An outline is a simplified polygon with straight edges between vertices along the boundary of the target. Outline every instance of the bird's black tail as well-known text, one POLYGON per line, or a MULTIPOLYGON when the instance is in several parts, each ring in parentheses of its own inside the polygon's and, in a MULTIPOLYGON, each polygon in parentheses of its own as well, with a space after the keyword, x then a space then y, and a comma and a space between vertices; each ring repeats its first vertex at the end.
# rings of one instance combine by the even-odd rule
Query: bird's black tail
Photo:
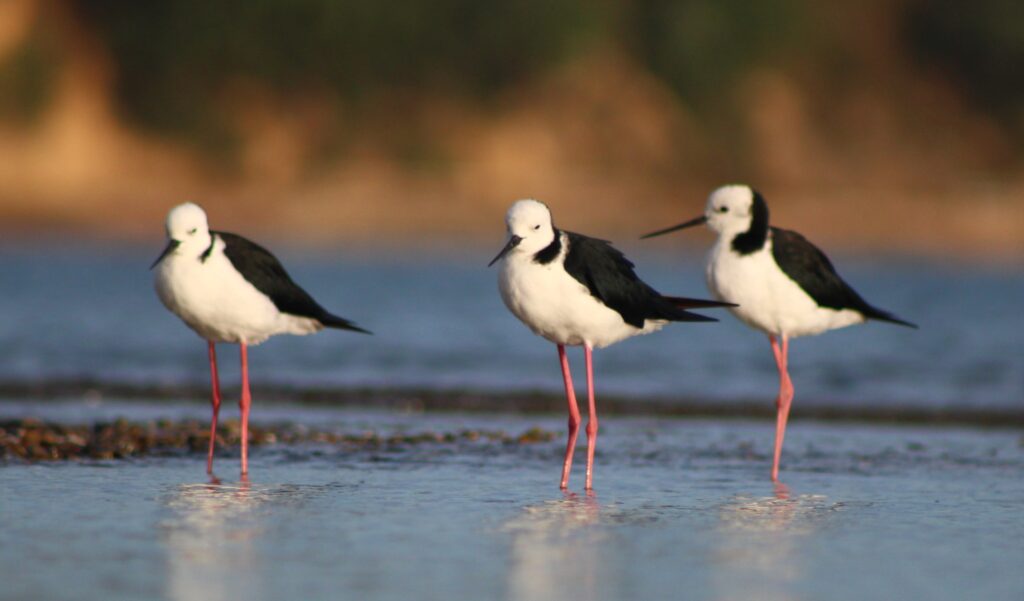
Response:
POLYGON ((348 330, 366 334, 371 334, 373 333, 358 326, 353 322, 324 311, 324 313, 316 318, 326 327, 348 330))
POLYGON ((714 300, 695 299, 683 297, 677 297, 665 296, 664 298, 675 306, 682 309, 699 308, 711 308, 734 307, 738 306, 737 304, 714 300))
POLYGON ((867 318, 891 323, 915 329, 919 329, 916 324, 903 320, 891 313, 867 304, 865 308, 860 309, 860 312, 867 318))
POLYGON ((738 306, 732 303, 710 300, 695 299, 682 297, 670 297, 666 296, 662 298, 669 304, 669 309, 666 313, 665 318, 675 321, 696 322, 715 322, 719 320, 686 310, 694 308, 710 308, 733 307, 738 306))

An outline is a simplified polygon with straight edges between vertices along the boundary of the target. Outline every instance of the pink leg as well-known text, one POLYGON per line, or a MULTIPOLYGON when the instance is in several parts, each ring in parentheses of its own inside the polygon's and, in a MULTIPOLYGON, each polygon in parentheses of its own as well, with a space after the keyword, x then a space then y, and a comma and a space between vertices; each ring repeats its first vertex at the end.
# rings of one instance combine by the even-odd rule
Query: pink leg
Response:
POLYGON ((789 500, 791 495, 789 487, 785 484, 781 482, 775 481, 773 489, 775 498, 779 500, 789 500))
POLYGON ((567 488, 578 433, 579 425, 581 420, 574 391, 569 365, 565 350, 564 345, 557 345, 567 398, 569 415, 568 420, 568 438, 560 486, 563 490, 567 488))
POLYGON ((592 348, 588 345, 584 345, 587 375, 588 395, 588 423, 586 429, 588 443, 587 454, 587 464, 585 489, 588 491, 592 490, 593 465, 598 429, 598 421, 595 402, 594 391, 592 357, 592 348))
POLYGON ((251 398, 249 386, 247 352, 247 347, 245 343, 240 343, 241 369, 242 390, 240 402, 241 418, 241 475, 245 477, 248 473, 247 457, 249 412, 251 404, 251 398))
POLYGON ((217 426, 221 397, 216 359, 215 343, 211 341, 208 346, 211 373, 212 389, 212 416, 210 434, 210 440, 207 467, 207 473, 212 475, 212 469, 216 438, 217 426))
POLYGON ((775 336, 769 336, 779 373, 780 385, 778 396, 776 401, 777 409, 777 418, 773 465, 771 476, 773 481, 777 482, 781 454, 789 412, 794 394, 794 390, 788 372, 788 336, 782 335, 780 345, 775 336))

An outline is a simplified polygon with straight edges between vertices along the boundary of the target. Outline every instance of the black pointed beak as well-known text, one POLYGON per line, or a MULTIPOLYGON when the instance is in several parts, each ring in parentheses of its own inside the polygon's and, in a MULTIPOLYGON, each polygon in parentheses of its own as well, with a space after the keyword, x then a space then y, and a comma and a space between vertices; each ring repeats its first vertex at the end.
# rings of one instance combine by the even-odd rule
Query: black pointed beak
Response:
POLYGON ((705 224, 707 221, 707 217, 703 215, 702 216, 674 226, 660 230, 655 231, 641 236, 641 239, 647 239, 670 233, 675 231, 699 225, 705 224))
POLYGON ((520 236, 512 235, 504 247, 492 260, 488 265, 489 268, 491 266, 495 263, 500 260, 509 252, 517 246, 522 240, 520 236))
POLYGON ((152 264, 149 269, 151 270, 162 261, 165 257, 176 249, 181 243, 181 242, 175 239, 170 239, 167 245, 157 259, 152 264))

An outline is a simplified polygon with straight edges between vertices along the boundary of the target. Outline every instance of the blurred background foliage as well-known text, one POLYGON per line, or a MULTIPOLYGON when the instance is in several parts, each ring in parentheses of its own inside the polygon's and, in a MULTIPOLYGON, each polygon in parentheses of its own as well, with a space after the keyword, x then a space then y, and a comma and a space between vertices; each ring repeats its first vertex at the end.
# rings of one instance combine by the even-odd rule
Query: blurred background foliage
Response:
MULTIPOLYGON (((807 41, 805 14, 814 9, 799 0, 770 0, 746 3, 742 0, 695 0, 679 2, 670 0, 642 0, 638 2, 622 2, 620 8, 620 25, 614 29, 616 35, 639 61, 664 80, 681 96, 703 111, 713 110, 719 98, 739 76, 767 62, 782 60, 800 49, 807 41)), ((803 48, 812 53, 821 49, 803 48)))
MULTIPOLYGON (((567 205, 596 206, 586 214, 596 224, 633 227, 617 218, 616 199, 638 197, 654 211, 667 211, 675 197, 698 198, 723 180, 756 181, 772 194, 792 199, 801 215, 836 223, 861 217, 859 231, 875 228, 868 244, 887 244, 897 232, 866 221, 866 217, 836 213, 848 200, 904 207, 897 220, 919 214, 922 206, 963 207, 923 226, 918 237, 934 247, 943 244, 933 231, 957 226, 979 201, 991 209, 970 242, 985 244, 989 238, 1024 252, 1018 229, 1006 229, 1006 213, 1024 192, 1024 3, 1012 0, 0 0, 0 217, 16 224, 92 223, 97 206, 121 209, 129 200, 163 209, 169 197, 220 198, 226 207, 243 201, 277 209, 274 200, 286 197, 307 209, 291 216, 297 226, 359 232, 385 218, 370 209, 408 215, 407 230, 436 218, 436 227, 466 233, 515 194, 563 198, 567 205), (435 217, 438 207, 458 205, 463 223, 435 217), (829 199, 832 213, 824 213, 819 199, 829 199), (320 222, 303 222, 315 208, 320 222)), ((159 211, 130 209, 132 219, 151 220, 159 211)))
POLYGON ((1024 53, 1024 3, 1011 0, 984 0, 976 2, 959 2, 955 0, 919 0, 909 4, 902 18, 902 32, 906 46, 918 62, 936 69, 951 77, 958 87, 982 109, 994 111, 1020 135, 1024 126, 1024 53))
POLYGON ((196 0, 156 3, 116 0, 84 0, 77 3, 78 13, 101 34, 117 64, 117 95, 125 115, 144 127, 205 138, 203 133, 216 132, 225 125, 212 110, 226 85, 241 79, 254 80, 283 94, 323 93, 351 103, 370 102, 384 93, 429 90, 485 98, 495 91, 533 75, 563 57, 572 49, 574 40, 585 35, 595 19, 585 0, 526 0, 496 3, 461 0, 370 2, 347 0, 229 0, 215 3, 196 0))
MULTIPOLYGON (((214 110, 225 86, 239 79, 251 79, 283 94, 324 93, 355 104, 378 99, 381 94, 427 89, 452 94, 469 95, 480 101, 596 46, 623 49, 675 91, 698 112, 712 115, 722 109, 721 96, 740 76, 765 63, 796 63, 822 81, 833 79, 844 36, 831 29, 858 26, 819 18, 833 6, 805 0, 521 0, 513 2, 462 0, 367 2, 356 0, 182 0, 156 3, 125 0, 76 0, 75 13, 96 32, 115 62, 117 99, 124 114, 140 126, 210 142, 226 135, 224 122, 214 110)), ((1008 0, 921 0, 884 2, 898 25, 899 44, 919 64, 945 72, 982 109, 995 111, 1007 125, 1021 130, 1024 79, 1018 76, 1024 66, 1024 3, 1008 0)), ((0 66, 3 111, 31 117, 46 100, 50 70, 46 45, 34 35, 0 66)))
POLYGON ((55 51, 55 41, 49 38, 43 28, 35 27, 24 40, 5 56, 0 57, 0 118, 31 124, 42 113, 51 97, 58 55, 55 51))

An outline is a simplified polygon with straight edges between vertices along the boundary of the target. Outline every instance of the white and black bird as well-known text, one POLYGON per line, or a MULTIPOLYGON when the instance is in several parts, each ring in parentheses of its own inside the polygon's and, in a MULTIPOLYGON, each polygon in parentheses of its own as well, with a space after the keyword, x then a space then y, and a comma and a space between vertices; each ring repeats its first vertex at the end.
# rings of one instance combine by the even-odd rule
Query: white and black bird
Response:
POLYGON ((719 235, 707 258, 706 275, 708 287, 715 298, 737 304, 729 310, 742 322, 768 335, 780 376, 780 387, 777 399, 777 419, 772 476, 773 481, 777 481, 782 444, 794 390, 788 372, 788 342, 790 338, 815 334, 871 320, 884 321, 914 328, 916 326, 868 303, 840 277, 827 256, 799 233, 769 225, 769 211, 763 196, 748 185, 728 185, 715 190, 708 198, 704 214, 687 222, 647 234, 644 238, 654 237, 693 226, 704 224, 719 235))
POLYGON ((240 345, 242 386, 240 403, 241 415, 241 473, 247 474, 248 417, 251 400, 248 378, 247 346, 258 344, 277 334, 309 335, 326 327, 370 333, 351 322, 328 312, 292 280, 278 260, 266 249, 236 234, 209 230, 206 213, 197 204, 185 203, 170 209, 166 223, 168 244, 151 267, 155 272, 155 289, 163 304, 208 343, 212 385, 212 415, 207 470, 211 474, 218 415, 221 400, 214 343, 236 343, 240 345))
POLYGON ((580 422, 580 418, 565 350, 566 345, 583 347, 586 361, 589 406, 586 489, 592 489, 593 462, 598 428, 593 385, 592 350, 610 345, 632 336, 657 331, 670 321, 710 322, 716 319, 690 312, 685 309, 720 307, 729 303, 663 296, 638 278, 630 261, 607 242, 555 228, 547 205, 529 198, 515 202, 506 214, 508 241, 489 266, 501 260, 498 280, 501 297, 509 310, 535 333, 557 345, 569 410, 568 439, 561 479, 561 489, 567 487, 580 422))

